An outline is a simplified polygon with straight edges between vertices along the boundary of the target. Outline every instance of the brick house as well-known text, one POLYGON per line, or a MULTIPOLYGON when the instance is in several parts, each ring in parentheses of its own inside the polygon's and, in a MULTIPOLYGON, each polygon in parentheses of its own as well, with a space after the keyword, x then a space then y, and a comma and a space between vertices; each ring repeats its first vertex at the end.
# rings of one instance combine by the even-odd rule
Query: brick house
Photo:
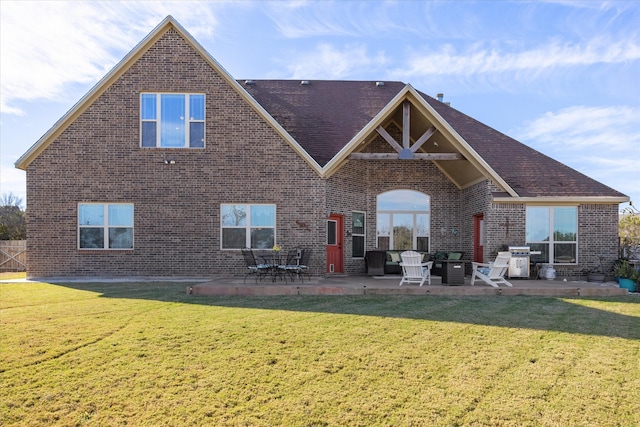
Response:
POLYGON ((491 260, 502 246, 527 244, 542 251, 541 259, 553 264, 560 275, 576 275, 595 264, 601 254, 607 263, 617 258, 618 205, 628 197, 522 144, 402 82, 249 80, 234 80, 170 15, 156 28, 15 163, 27 173, 27 208, 28 276, 33 277, 85 275, 136 276, 205 276, 240 273, 244 266, 239 248, 250 246, 261 250, 277 243, 285 248, 310 247, 314 253, 311 263, 313 274, 364 272, 364 253, 374 248, 418 249, 430 252, 464 250, 466 260, 491 260))

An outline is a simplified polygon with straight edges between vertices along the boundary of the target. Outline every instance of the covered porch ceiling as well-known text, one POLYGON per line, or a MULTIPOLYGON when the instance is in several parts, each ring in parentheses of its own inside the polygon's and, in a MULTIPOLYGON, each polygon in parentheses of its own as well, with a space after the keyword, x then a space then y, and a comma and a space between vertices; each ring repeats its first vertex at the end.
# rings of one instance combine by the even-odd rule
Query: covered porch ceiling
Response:
POLYGON ((431 161, 459 188, 465 188, 483 180, 488 176, 475 159, 476 154, 471 152, 459 141, 460 137, 454 134, 448 129, 429 111, 408 97, 386 117, 376 129, 368 134, 357 150, 351 153, 349 159, 360 159, 373 161, 380 160, 396 159, 400 161, 431 161), (381 136, 387 143, 388 150, 379 152, 372 152, 367 149, 373 141, 381 136), (390 136, 394 126, 400 131, 402 136, 398 139, 390 136))

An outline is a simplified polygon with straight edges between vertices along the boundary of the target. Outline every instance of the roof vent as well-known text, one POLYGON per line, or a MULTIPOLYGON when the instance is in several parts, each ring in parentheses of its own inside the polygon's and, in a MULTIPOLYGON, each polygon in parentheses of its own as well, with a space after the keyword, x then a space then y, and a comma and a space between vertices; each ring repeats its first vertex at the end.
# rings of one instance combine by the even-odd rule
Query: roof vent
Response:
POLYGON ((245 85, 253 85, 255 84, 254 80, 245 80, 245 85))
POLYGON ((376 86, 380 87, 385 85, 386 84, 382 81, 376 81, 376 86))
POLYGON ((437 100, 441 102, 443 102, 444 94, 442 93, 438 93, 436 96, 437 100))
POLYGON ((308 80, 303 80, 299 83, 302 85, 309 85, 310 83, 310 81, 308 80))

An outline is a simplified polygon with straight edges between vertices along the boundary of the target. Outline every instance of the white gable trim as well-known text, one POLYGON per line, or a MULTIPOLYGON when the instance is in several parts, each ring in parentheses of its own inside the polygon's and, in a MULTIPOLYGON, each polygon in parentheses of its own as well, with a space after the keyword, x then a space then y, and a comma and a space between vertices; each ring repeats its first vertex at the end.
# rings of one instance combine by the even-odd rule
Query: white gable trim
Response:
POLYGON ((552 196, 530 197, 516 197, 494 196, 491 202, 498 203, 525 203, 529 205, 542 205, 546 206, 551 205, 557 205, 596 204, 616 204, 629 202, 630 198, 625 196, 625 197, 592 196, 552 196))
POLYGON ((427 117, 431 120, 434 126, 453 143, 457 150, 475 167, 480 170, 483 175, 494 182, 512 197, 519 196, 460 135, 455 130, 452 126, 437 113, 411 85, 407 84, 372 120, 322 168, 321 177, 330 177, 345 164, 349 155, 357 149, 376 128, 380 125, 407 99, 427 117))
POLYGON ((150 33, 139 43, 84 96, 61 118, 32 146, 16 161, 15 166, 25 171, 31 162, 97 99, 101 95, 119 78, 159 39, 171 28, 175 29, 210 65, 284 140, 319 174, 321 174, 321 168, 318 164, 282 126, 261 106, 257 102, 173 17, 169 15, 150 33))

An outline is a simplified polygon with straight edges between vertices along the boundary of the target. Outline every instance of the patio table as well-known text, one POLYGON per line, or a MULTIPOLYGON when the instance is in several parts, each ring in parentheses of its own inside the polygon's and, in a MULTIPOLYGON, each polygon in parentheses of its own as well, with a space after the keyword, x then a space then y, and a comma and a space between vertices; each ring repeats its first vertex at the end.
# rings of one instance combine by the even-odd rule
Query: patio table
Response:
POLYGON ((444 265, 442 273, 442 283, 450 285, 464 285, 465 267, 465 260, 441 260, 444 265))
POLYGON ((269 269, 269 273, 271 276, 273 282, 275 282, 278 277, 282 278, 286 282, 285 270, 281 268, 286 262, 287 254, 282 251, 273 252, 261 255, 260 256, 269 269))

